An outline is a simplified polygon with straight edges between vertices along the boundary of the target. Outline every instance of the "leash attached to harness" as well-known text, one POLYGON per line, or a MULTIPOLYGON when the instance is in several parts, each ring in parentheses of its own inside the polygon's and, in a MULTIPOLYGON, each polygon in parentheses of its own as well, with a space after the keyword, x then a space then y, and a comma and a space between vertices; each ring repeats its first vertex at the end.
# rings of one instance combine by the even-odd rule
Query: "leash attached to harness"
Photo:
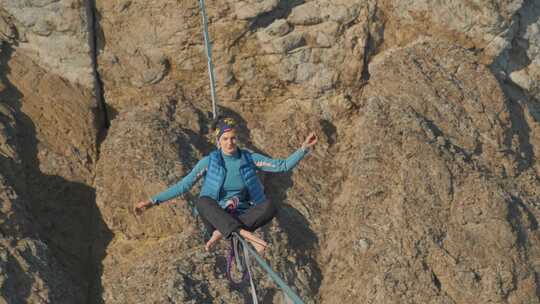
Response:
POLYGON ((256 290, 251 269, 250 261, 249 256, 249 252, 245 245, 242 244, 238 237, 233 235, 231 238, 231 247, 227 261, 227 277, 231 283, 233 285, 237 287, 242 284, 249 279, 251 289, 252 303, 254 304, 258 304, 258 300, 256 290), (242 274, 240 281, 235 281, 232 276, 232 272, 233 264, 236 264, 236 268, 242 274))
MULTIPOLYGON (((227 259, 227 268, 226 275, 232 285, 238 287, 248 279, 249 279, 250 283, 252 299, 253 304, 258 304, 258 302, 255 285, 253 279, 248 252, 246 246, 242 244, 238 236, 234 235, 231 238, 230 243, 231 247, 227 259), (239 281, 235 281, 232 274, 233 270, 233 264, 236 264, 236 267, 239 273, 241 273, 241 277, 239 281)), ((236 197, 232 197, 227 203, 226 211, 233 216, 237 214, 237 208, 240 200, 236 197)))
MULTIPOLYGON (((285 297, 295 304, 305 304, 300 298, 271 268, 248 244, 237 232, 233 232, 230 242, 231 246, 227 260, 227 277, 233 285, 237 286, 243 283, 248 279, 250 280, 251 293, 254 304, 258 303, 255 285, 253 279, 253 275, 251 269, 250 254, 254 257, 256 262, 265 270, 276 284, 283 290, 285 297), (241 273, 241 277, 239 281, 235 281, 232 276, 233 264, 235 264, 239 273, 241 273)), ((226 208, 227 212, 233 215, 237 214, 238 198, 232 198, 228 203, 226 208)))
POLYGON ((227 277, 231 283, 233 285, 237 287, 247 280, 249 275, 245 262, 245 259, 243 260, 240 255, 243 248, 242 248, 237 239, 233 237, 230 241, 230 246, 229 253, 227 259, 227 274, 226 272, 227 277), (239 273, 241 273, 240 279, 237 282, 233 277, 233 264, 236 264, 236 268, 239 273))

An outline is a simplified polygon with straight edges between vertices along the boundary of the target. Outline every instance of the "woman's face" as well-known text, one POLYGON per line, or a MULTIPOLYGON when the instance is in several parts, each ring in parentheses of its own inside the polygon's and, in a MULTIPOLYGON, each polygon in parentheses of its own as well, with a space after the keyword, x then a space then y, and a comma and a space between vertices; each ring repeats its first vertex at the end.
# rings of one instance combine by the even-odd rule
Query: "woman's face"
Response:
POLYGON ((225 155, 232 155, 236 152, 237 148, 237 144, 236 143, 237 139, 236 135, 236 131, 234 129, 232 130, 227 132, 222 135, 219 140, 219 145, 225 155))

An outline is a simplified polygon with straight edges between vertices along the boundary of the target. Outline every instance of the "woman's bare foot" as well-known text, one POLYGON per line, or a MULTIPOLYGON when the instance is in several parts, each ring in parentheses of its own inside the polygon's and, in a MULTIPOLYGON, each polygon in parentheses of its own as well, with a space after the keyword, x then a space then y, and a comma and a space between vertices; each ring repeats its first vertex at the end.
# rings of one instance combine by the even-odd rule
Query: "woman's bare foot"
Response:
POLYGON ((206 251, 211 251, 214 246, 223 236, 218 230, 214 230, 214 231, 210 239, 206 244, 205 247, 206 251))
POLYGON ((250 242, 258 253, 262 253, 266 248, 268 245, 266 242, 253 233, 243 229, 240 230, 240 235, 245 238, 248 242, 250 242))

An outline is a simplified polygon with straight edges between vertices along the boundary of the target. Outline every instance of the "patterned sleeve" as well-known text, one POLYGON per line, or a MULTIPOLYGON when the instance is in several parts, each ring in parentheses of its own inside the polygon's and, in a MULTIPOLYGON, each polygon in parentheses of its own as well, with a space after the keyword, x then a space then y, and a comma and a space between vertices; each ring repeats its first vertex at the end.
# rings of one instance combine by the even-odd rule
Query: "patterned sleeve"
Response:
POLYGON ((177 183, 171 186, 164 191, 152 197, 151 200, 154 204, 159 204, 174 198, 190 190, 193 185, 205 174, 209 163, 208 157, 204 157, 197 163, 190 173, 183 178, 177 183))
POLYGON ((286 172, 292 170, 303 158, 306 155, 307 151, 306 149, 300 148, 289 156, 287 159, 273 159, 257 153, 252 153, 252 158, 258 170, 269 172, 286 172))

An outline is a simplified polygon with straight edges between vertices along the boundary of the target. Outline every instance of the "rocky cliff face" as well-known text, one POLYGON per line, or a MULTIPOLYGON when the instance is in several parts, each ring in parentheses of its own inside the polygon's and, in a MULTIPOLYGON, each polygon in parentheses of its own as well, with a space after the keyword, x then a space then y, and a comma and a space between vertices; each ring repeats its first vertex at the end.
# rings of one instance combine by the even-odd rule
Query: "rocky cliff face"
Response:
MULTIPOLYGON (((49 168, 57 172, 68 167, 55 166, 54 160, 58 158, 61 164, 69 163, 70 159, 59 155, 48 149, 55 144, 52 138, 47 138, 46 132, 58 132, 54 125, 41 125, 48 129, 42 133, 36 130, 33 122, 47 122, 46 118, 39 119, 39 115, 33 116, 34 120, 29 117, 34 107, 39 108, 46 106, 47 99, 36 98, 26 99, 28 108, 21 109, 23 86, 17 86, 19 80, 23 82, 35 80, 46 92, 53 83, 34 79, 28 73, 21 73, 26 77, 21 79, 13 78, 13 83, 3 75, 2 80, 3 90, 1 95, 0 116, 0 168, 1 202, 0 211, 0 283, 2 287, 2 303, 21 303, 25 301, 31 303, 78 302, 85 300, 83 284, 85 280, 81 267, 85 264, 73 265, 72 253, 78 259, 87 257, 87 250, 79 239, 85 237, 67 230, 78 227, 74 223, 81 220, 74 208, 70 210, 62 207, 69 199, 54 200, 62 193, 75 194, 67 190, 62 190, 70 187, 70 182, 57 176, 44 173, 49 168), (44 142, 45 147, 37 145, 37 133, 44 142), (45 165, 37 167, 40 151, 45 165)), ((9 62, 17 70, 23 62, 16 57, 9 62)), ((73 201, 86 198, 78 192, 79 198, 69 198, 73 201)), ((2 55, 6 56, 5 52, 10 50, 4 46, 2 55)), ((60 94, 70 94, 67 89, 60 94)), ((80 111, 79 107, 75 107, 75 111, 80 111)))
POLYGON ((537 191, 538 183, 530 166, 516 152, 523 148, 510 140, 516 135, 509 132, 512 114, 506 106, 504 96, 496 80, 485 66, 478 65, 472 53, 439 41, 426 40, 416 42, 375 59, 370 66, 371 78, 365 90, 361 113, 352 125, 351 133, 356 133, 346 161, 351 169, 335 204, 342 220, 331 227, 327 250, 321 250, 330 265, 324 279, 329 278, 323 298, 330 303, 349 297, 370 298, 382 303, 453 303, 490 302, 535 303, 538 299, 536 293, 536 265, 528 258, 538 255, 538 235, 536 230, 537 198, 525 191, 537 191), (339 273, 357 273, 351 277, 340 277, 339 273), (349 286, 348 292, 339 286, 349 286))
POLYGON ((101 119, 94 91, 85 5, 82 1, 1 1, 0 16, 2 32, 0 101, 2 109, 1 158, 2 197, 1 204, 2 257, 1 278, 2 301, 9 303, 80 303, 86 301, 89 278, 94 271, 87 266, 91 264, 91 245, 93 238, 90 228, 96 219, 95 192, 93 187, 94 169, 97 158, 97 137, 101 119))
MULTIPOLYGON (((540 5, 535 1, 381 1, 274 1, 217 1, 207 2, 221 111, 241 121, 241 141, 246 148, 283 158, 296 149, 310 129, 319 133, 320 143, 292 173, 263 176, 267 194, 281 209, 276 219, 259 233, 271 244, 264 257, 308 303, 540 303, 540 233, 537 226, 540 213, 540 88, 540 5)), ((80 0, 22 1, 0 0, 0 74, 0 303, 242 303, 250 297, 247 288, 233 289, 224 278, 226 242, 206 254, 199 222, 188 207, 197 194, 197 190, 135 218, 131 205, 160 191, 184 176, 199 159, 213 149, 208 130, 211 109, 200 13, 197 1, 84 1, 80 0)), ((255 272, 260 297, 263 303, 286 303, 281 293, 260 270, 255 272)))

